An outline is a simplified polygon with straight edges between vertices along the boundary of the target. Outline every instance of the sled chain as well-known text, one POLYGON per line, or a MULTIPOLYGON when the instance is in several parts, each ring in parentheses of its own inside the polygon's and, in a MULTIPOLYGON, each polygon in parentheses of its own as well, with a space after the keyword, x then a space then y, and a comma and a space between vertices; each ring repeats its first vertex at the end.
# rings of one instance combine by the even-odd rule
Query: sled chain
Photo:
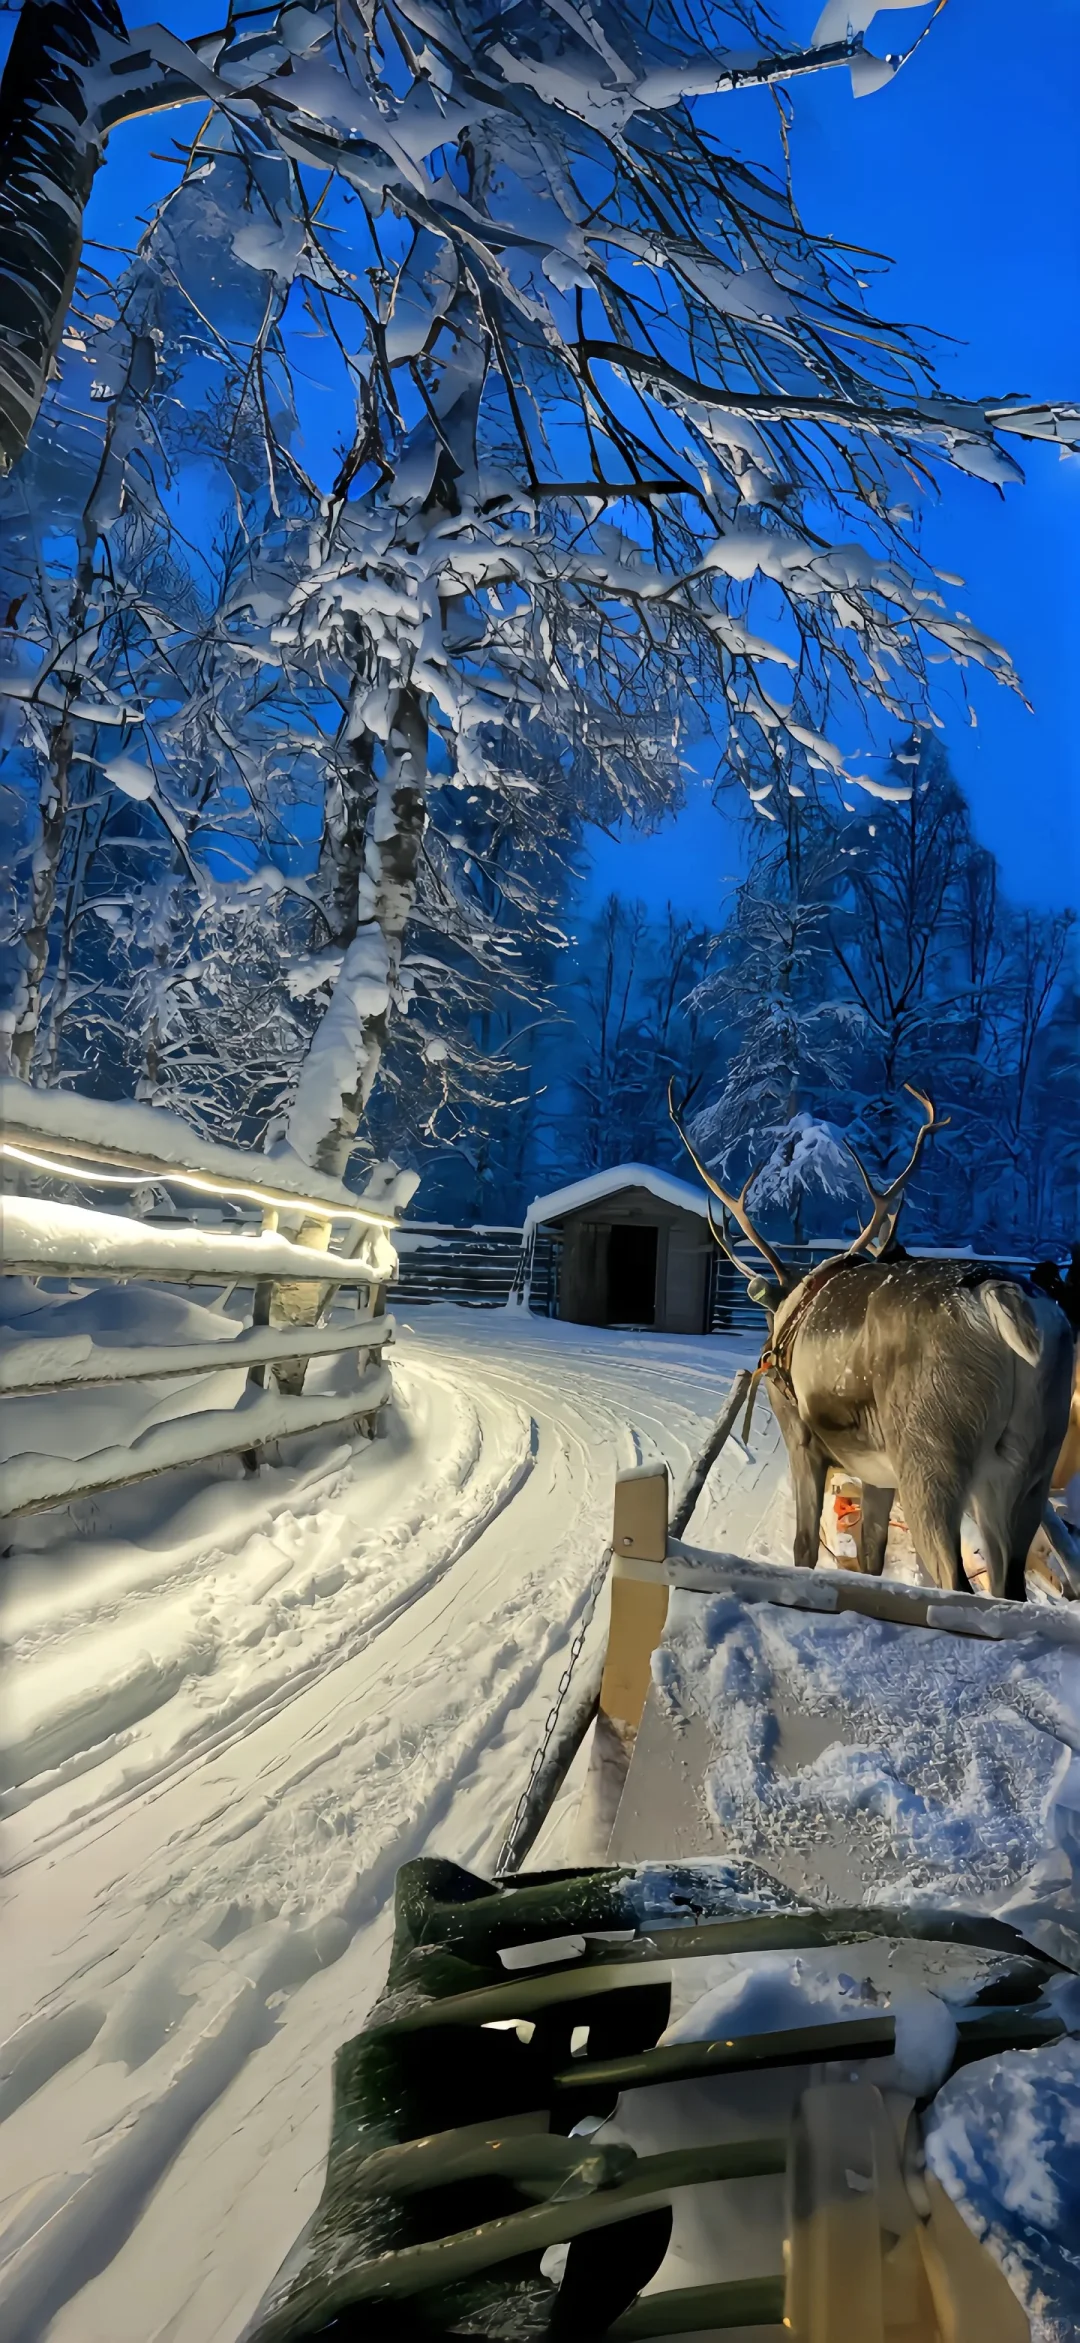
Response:
POLYGON ((608 1545, 601 1556, 587 1593, 578 1628, 572 1641, 567 1664, 559 1680, 554 1701, 546 1719, 543 1738, 534 1755, 527 1780, 520 1797, 509 1829, 494 1866, 497 1874, 511 1867, 517 1842, 530 1807, 533 1787, 545 1764, 560 1716, 612 1557, 612 1547, 608 1545))

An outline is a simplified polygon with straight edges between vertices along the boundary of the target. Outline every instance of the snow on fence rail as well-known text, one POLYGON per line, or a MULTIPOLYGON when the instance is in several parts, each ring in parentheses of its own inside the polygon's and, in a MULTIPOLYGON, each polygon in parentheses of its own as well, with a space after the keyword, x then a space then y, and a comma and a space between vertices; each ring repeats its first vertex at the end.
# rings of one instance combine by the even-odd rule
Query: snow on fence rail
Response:
POLYGON ((354 1391, 332 1398, 324 1394, 280 1396, 260 1393, 250 1384, 234 1408, 203 1411, 151 1427, 128 1444, 116 1443, 78 1460, 29 1454, 12 1458, 0 1468, 0 1514, 10 1518, 132 1484, 166 1470, 195 1465, 235 1454, 252 1456, 281 1439, 371 1421, 390 1395, 389 1372, 382 1363, 361 1376, 354 1391))
POLYGON ((32 1199, 0 1198, 0 1246, 5 1274, 58 1277, 91 1276, 125 1281, 144 1278, 173 1283, 220 1285, 230 1279, 244 1285, 285 1278, 339 1284, 368 1283, 372 1268, 326 1250, 305 1248, 274 1232, 230 1234, 226 1232, 152 1226, 120 1214, 32 1199))
MULTIPOLYGON (((0 1512, 12 1517, 127 1485, 161 1472, 240 1454, 249 1463, 279 1439, 354 1426, 371 1428, 391 1389, 382 1351, 393 1330, 382 1299, 397 1266, 390 1238, 395 1181, 383 1180, 376 1205, 289 1163, 278 1186, 280 1161, 202 1143, 174 1117, 146 1109, 30 1092, 22 1084, 0 1083, 5 1166, 81 1182, 112 1178, 121 1186, 177 1183, 256 1202, 262 1207, 262 1232, 153 1226, 123 1214, 25 1196, 0 1197, 0 1270, 6 1278, 30 1278, 38 1288, 30 1307, 0 1329, 0 1391, 8 1398, 8 1437, 26 1445, 0 1465, 0 1512), (251 1290, 253 1325, 191 1309, 214 1333, 209 1340, 155 1341, 153 1302, 133 1308, 131 1342, 65 1331, 65 1318, 78 1296, 51 1293, 43 1304, 39 1287, 75 1280, 82 1289, 142 1281, 149 1288, 209 1286, 220 1293, 219 1312, 234 1290, 251 1290), (154 1383, 186 1378, 176 1418, 152 1422, 73 1457, 72 1396, 95 1387, 154 1383), (293 1296, 297 1287, 315 1288, 321 1303, 354 1289, 357 1314, 344 1324, 320 1325, 269 1322, 274 1288, 293 1296), (356 1362, 351 1388, 310 1392, 266 1389, 267 1374, 322 1360, 332 1369, 351 1354, 356 1362), (325 1225, 324 1242, 303 1246, 277 1231, 278 1207, 301 1216, 306 1205, 325 1225), (244 1376, 235 1404, 191 1408, 191 1387, 206 1377, 244 1376), (334 1221, 347 1223, 341 1252, 326 1243, 334 1221), (124 1168, 102 1176, 101 1162, 124 1168)), ((100 1442, 100 1414, 86 1418, 89 1435, 100 1442)))
MULTIPOLYGON (((98 1344, 90 1335, 35 1338, 0 1329, 0 1396, 42 1395, 139 1379, 161 1380, 192 1373, 229 1371, 343 1354, 359 1346, 355 1325, 278 1332, 254 1326, 241 1329, 226 1350, 220 1341, 169 1345, 145 1344, 121 1347, 98 1344)), ((381 1349, 393 1326, 390 1318, 364 1321, 364 1345, 381 1349)))
POLYGON ((90 1100, 73 1093, 36 1090, 19 1081, 5 1077, 0 1080, 0 1153, 14 1162, 41 1169, 41 1154, 60 1158, 59 1177, 78 1178, 74 1160, 135 1174, 140 1182, 172 1182, 209 1194, 227 1194, 288 1209, 318 1206, 329 1219, 388 1228, 417 1185, 414 1174, 396 1174, 357 1196, 340 1182, 310 1169, 288 1148, 265 1155, 202 1139, 168 1110, 126 1102, 90 1100))

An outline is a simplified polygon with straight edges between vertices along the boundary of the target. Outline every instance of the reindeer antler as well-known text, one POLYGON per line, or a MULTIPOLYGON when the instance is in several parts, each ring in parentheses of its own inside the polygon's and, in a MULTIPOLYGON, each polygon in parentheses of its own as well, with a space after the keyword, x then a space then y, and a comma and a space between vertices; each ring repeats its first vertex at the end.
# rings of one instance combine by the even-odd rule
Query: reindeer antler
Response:
POLYGON ((883 1191, 876 1190, 861 1158, 848 1140, 844 1142, 858 1168, 874 1207, 871 1217, 845 1252, 844 1258, 855 1256, 870 1246, 881 1231, 885 1232, 875 1252, 880 1253, 891 1239, 905 1198, 906 1184, 916 1167, 924 1144, 928 1137, 947 1127, 951 1117, 939 1118, 930 1099, 909 1082, 903 1086, 925 1109, 925 1118, 920 1127, 908 1163, 894 1181, 883 1191))
POLYGON ((726 1258, 750 1284, 756 1272, 742 1260, 727 1239, 726 1235, 714 1218, 711 1196, 707 1196, 706 1201, 708 1226, 713 1239, 726 1258))
MULTIPOLYGON (((688 1099, 684 1101, 683 1110, 677 1110, 674 1101, 674 1077, 669 1079, 667 1094, 670 1117, 701 1179, 768 1264, 778 1282, 785 1290, 789 1282, 787 1272, 775 1251, 756 1230, 746 1209, 746 1198, 762 1168, 760 1163, 753 1167, 736 1198, 727 1192, 708 1171, 687 1135, 682 1119, 688 1099)), ((746 1269, 716 1227, 710 1204, 707 1208, 710 1230, 723 1250, 745 1276, 746 1269)))

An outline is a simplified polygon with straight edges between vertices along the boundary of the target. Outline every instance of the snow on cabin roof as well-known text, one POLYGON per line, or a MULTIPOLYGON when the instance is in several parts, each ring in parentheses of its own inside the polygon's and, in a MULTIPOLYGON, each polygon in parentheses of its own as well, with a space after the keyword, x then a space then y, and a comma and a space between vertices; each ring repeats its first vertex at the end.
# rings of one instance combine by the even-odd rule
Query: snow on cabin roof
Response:
POLYGON ((630 1189, 644 1190, 666 1204, 707 1219, 707 1203, 704 1189, 647 1165, 629 1163, 594 1173, 551 1193, 535 1198, 528 1208, 523 1227, 523 1239, 527 1241, 538 1226, 630 1189))

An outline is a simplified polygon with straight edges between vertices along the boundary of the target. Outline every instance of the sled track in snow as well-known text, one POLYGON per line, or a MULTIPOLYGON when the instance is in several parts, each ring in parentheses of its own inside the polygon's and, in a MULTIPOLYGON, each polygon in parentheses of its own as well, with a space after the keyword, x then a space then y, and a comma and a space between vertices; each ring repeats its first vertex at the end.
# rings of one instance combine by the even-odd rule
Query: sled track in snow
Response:
POLYGON ((176 1783, 279 1715, 297 1698, 361 1654, 445 1576, 522 1490, 534 1467, 537 1441, 537 1421, 531 1417, 529 1451, 506 1473, 501 1486, 440 1557, 411 1584, 372 1613, 353 1637, 322 1662, 299 1668, 291 1678, 263 1700, 255 1699, 202 1741, 105 1801, 78 1813, 9 1863, 0 1863, 0 1879, 53 1855, 75 1839, 105 1836, 123 1812, 137 1800, 153 1801, 166 1785, 176 1783))
POLYGON ((18 1596, 30 1684, 43 1666, 90 1670, 197 1609, 202 1582, 217 1635, 211 1677, 184 1686, 97 1775, 53 1783, 12 1818, 7 1920, 20 1965, 11 2000, 27 2060, 0 2127, 0 2325, 23 2343, 231 2343, 319 2192, 332 2050, 359 2026, 384 1968, 394 1871, 407 1856, 436 1851, 481 1868, 490 1861, 532 1756, 609 1523, 613 1475, 620 1466, 664 1454, 680 1486, 744 1358, 738 1347, 524 1326, 442 1311, 403 1330, 398 1371, 411 1433, 396 1457, 391 1437, 313 1474, 310 1459, 268 1508, 265 1483, 225 1485, 221 1500, 249 1505, 244 1533, 145 1556, 125 1542, 86 1597, 91 1639, 80 1643, 75 1566, 52 1585, 37 1559, 18 1596), (235 1663, 267 1612, 274 1631, 253 1642, 249 1683, 235 1663))

